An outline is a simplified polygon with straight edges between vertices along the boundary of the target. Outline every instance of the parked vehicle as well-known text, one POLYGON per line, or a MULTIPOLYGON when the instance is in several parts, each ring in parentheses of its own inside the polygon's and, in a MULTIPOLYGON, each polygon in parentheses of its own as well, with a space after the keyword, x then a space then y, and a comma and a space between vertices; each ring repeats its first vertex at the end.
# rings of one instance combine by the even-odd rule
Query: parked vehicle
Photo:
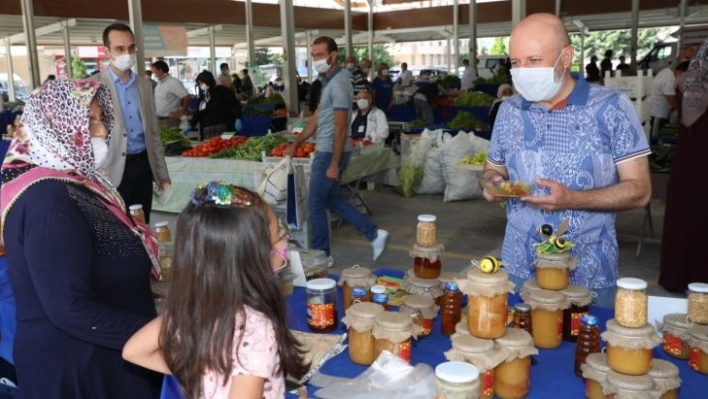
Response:
MULTIPOLYGON (((25 101, 29 98, 31 91, 30 87, 16 74, 14 74, 14 80, 15 96, 17 100, 25 101)), ((9 101, 9 92, 8 75, 5 73, 0 73, 0 95, 3 102, 9 101)))
POLYGON ((671 34, 671 37, 661 42, 656 43, 653 47, 642 59, 639 63, 639 67, 645 71, 651 69, 655 75, 660 71, 668 66, 675 60, 678 55, 678 39, 681 39, 682 46, 689 45, 694 45, 698 46, 708 35, 708 25, 695 25, 693 26, 687 26, 671 34))

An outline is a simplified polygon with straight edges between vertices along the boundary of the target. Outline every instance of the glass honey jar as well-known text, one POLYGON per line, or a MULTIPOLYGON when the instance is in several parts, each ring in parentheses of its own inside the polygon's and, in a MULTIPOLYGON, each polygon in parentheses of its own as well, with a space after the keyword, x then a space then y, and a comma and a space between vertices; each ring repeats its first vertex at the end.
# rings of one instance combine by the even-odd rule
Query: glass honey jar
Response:
POLYGON ((689 337, 689 367, 694 370, 702 374, 708 374, 708 326, 699 325, 695 325, 688 330, 689 337))
POLYGON ((508 274, 502 271, 490 274, 482 272, 478 267, 468 271, 467 279, 457 279, 460 290, 467 295, 468 316, 467 321, 470 334, 476 337, 486 339, 492 339, 504 336, 507 330, 508 304, 508 293, 513 291, 514 284, 508 280, 508 274))
POLYGON ((419 295, 409 295, 405 297, 403 304, 399 308, 400 312, 410 315, 412 318, 414 323, 421 327, 422 331, 419 337, 424 337, 430 335, 432 332, 434 318, 438 315, 439 307, 435 303, 432 297, 419 295))
POLYGON ((691 326, 690 322, 687 318, 687 314, 677 313, 663 315, 663 323, 658 323, 657 328, 662 334, 663 343, 662 348, 668 355, 678 359, 687 360, 689 356, 688 331, 691 326))
POLYGON ((654 390, 656 393, 656 397, 660 399, 678 399, 678 390, 681 384, 681 380, 679 376, 679 370, 677 366, 670 362, 660 359, 655 359, 651 369, 648 374, 654 381, 654 390))
POLYGON ((435 368, 436 382, 436 388, 435 399, 469 399, 478 398, 480 390, 479 376, 479 372, 475 366, 464 362, 445 362, 440 364, 435 368))
POLYGON ((144 223, 145 223, 145 215, 142 204, 134 204, 129 206, 129 212, 132 217, 137 220, 139 220, 144 223))
POLYGON ((408 362, 411 362, 412 346, 412 339, 420 335, 422 328, 414 323, 410 316, 406 314, 397 312, 384 311, 376 315, 373 330, 373 334, 375 338, 375 358, 377 358, 382 352, 386 350, 408 362))
POLYGON ((564 253, 542 254, 538 254, 535 261, 536 271, 536 282, 540 288, 550 290, 564 290, 569 284, 571 271, 575 268, 577 261, 575 258, 571 258, 570 253, 566 252, 564 253))
POLYGON ((587 287, 570 285, 561 291, 565 296, 571 306, 563 311, 563 340, 569 342, 576 342, 577 340, 581 325, 581 319, 583 315, 588 314, 593 298, 591 292, 587 287))
POLYGON ((348 347, 350 359, 354 363, 367 366, 372 364, 376 360, 375 341, 376 341, 372 331, 375 323, 376 316, 384 311, 383 306, 368 302, 355 303, 347 309, 344 317, 342 321, 348 328, 348 347))
POLYGON ((583 379, 585 377, 585 393, 587 399, 615 399, 609 391, 606 380, 607 374, 611 370, 607 363, 606 353, 593 353, 588 355, 581 367, 583 379))
POLYGON ((496 347, 505 355, 505 359, 495 369, 494 392, 497 397, 503 399, 514 399, 523 398, 527 396, 530 390, 531 356, 538 354, 538 350, 533 346, 533 341, 530 334, 524 330, 518 329, 508 329, 505 335, 495 340, 496 347))
POLYGON ((331 279, 321 278, 319 279, 313 279, 308 281, 306 287, 308 327, 312 331, 318 333, 325 333, 330 332, 336 329, 338 321, 337 310, 337 300, 336 281, 331 279))
MULTIPOLYGON (((376 280, 376 276, 367 268, 356 265, 342 270, 340 276, 338 283, 342 288, 343 308, 345 311, 350 307, 351 301, 352 289, 356 287, 364 288, 368 291, 371 286, 375 284, 376 280)), ((366 301, 370 301, 370 296, 367 296, 366 301)))
POLYGON ((452 339, 452 347, 449 351, 445 352, 445 357, 451 361, 460 361, 469 363, 477 367, 480 373, 480 379, 481 383, 479 399, 492 399, 494 396, 494 382, 495 368, 506 359, 503 351, 496 350, 495 345, 493 340, 487 340, 473 337, 469 335, 460 335, 452 339))
POLYGON ((563 311, 571 306, 561 292, 542 289, 531 294, 526 303, 531 306, 532 331, 533 341, 537 348, 550 349, 557 348, 562 343, 563 329, 563 311))
POLYGON ((445 248, 441 245, 435 245, 427 247, 416 245, 413 248, 408 254, 414 259, 414 266, 413 268, 415 276, 424 279, 436 279, 440 276, 442 268, 442 254, 445 248))
POLYGON ((621 278, 616 281, 617 286, 617 290, 615 298, 615 322, 622 326, 631 328, 642 327, 647 324, 648 310, 648 298, 646 293, 647 283, 643 280, 635 278, 621 278))
POLYGON ((623 374, 633 376, 644 375, 648 373, 651 368, 653 356, 652 349, 660 344, 661 340, 652 325, 645 325, 644 327, 634 328, 623 327, 612 318, 606 325, 606 330, 601 335, 602 339, 606 341, 606 351, 608 364, 613 371, 623 374))
POLYGON ((416 232, 416 245, 423 247, 431 247, 436 245, 436 216, 428 214, 423 214, 418 216, 418 222, 416 232))
POLYGON ((708 284, 695 282, 688 285, 688 293, 687 297, 688 301, 688 316, 693 323, 704 324, 708 324, 708 284))
POLYGON ((414 276, 406 275, 404 279, 404 289, 408 294, 417 295, 429 296, 435 301, 436 305, 440 306, 440 301, 443 294, 443 290, 438 279, 425 279, 414 276))

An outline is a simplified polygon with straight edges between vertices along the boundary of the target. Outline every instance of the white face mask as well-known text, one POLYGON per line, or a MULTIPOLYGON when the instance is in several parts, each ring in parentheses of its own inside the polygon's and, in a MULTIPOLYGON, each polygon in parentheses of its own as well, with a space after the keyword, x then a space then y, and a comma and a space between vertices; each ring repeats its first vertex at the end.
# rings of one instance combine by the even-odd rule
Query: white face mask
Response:
POLYGON ((530 67, 511 68, 511 74, 515 89, 528 101, 534 102, 547 101, 553 98, 559 91, 564 81, 564 74, 556 81, 555 68, 562 57, 562 52, 552 67, 530 67))
POLYGON ((200 89, 205 92, 207 92, 209 87, 208 86, 208 85, 203 83, 199 85, 200 89))
POLYGON ((501 99, 503 101, 505 101, 511 98, 513 96, 502 96, 501 99))
POLYGON ((353 63, 347 63, 346 66, 347 69, 352 70, 355 68, 355 64, 353 63))
POLYGON ((357 105, 360 110, 364 110, 368 109, 370 104, 368 99, 358 99, 357 101, 357 105))
POLYGON ((366 68, 362 67, 361 70, 364 74, 368 74, 370 70, 370 68, 366 68))
POLYGON ((385 69, 384 70, 383 69, 381 73, 382 75, 383 76, 388 76, 389 74, 389 70, 385 69))
POLYGON ((124 72, 128 70, 134 66, 136 62, 136 54, 123 54, 113 59, 112 64, 118 69, 124 72))
POLYGON ((95 163, 96 166, 100 166, 101 164, 106 158, 108 154, 108 146, 105 137, 91 137, 91 143, 93 151, 95 163))
POLYGON ((329 54, 326 58, 318 60, 313 61, 313 65, 315 69, 318 73, 324 74, 328 72, 332 66, 328 64, 329 54))

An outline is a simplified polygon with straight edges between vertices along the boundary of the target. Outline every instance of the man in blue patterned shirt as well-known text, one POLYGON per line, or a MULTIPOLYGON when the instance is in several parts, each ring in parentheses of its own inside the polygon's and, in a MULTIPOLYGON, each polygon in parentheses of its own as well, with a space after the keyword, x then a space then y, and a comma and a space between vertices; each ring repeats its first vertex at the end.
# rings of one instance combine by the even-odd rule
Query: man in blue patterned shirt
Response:
MULTIPOLYGON (((509 199, 506 207, 508 219, 502 251, 502 260, 517 285, 523 280, 534 279, 533 263, 536 256, 535 245, 544 240, 536 230, 545 223, 557 227, 565 217, 571 221, 565 237, 576 245, 570 254, 578 260, 578 266, 571 275, 571 284, 582 285, 598 292, 598 304, 611 306, 618 269, 618 249, 615 227, 615 212, 644 206, 650 200, 650 180, 647 157, 650 151, 640 123, 628 97, 619 91, 572 78, 569 69, 575 53, 561 20, 550 14, 533 14, 522 21, 513 29, 510 41, 511 71, 515 87, 520 94, 504 102, 499 111, 493 132, 484 177, 534 183, 535 187, 530 196, 509 199)), ((503 201, 507 199, 493 195, 485 188, 484 197, 490 201, 503 201)))

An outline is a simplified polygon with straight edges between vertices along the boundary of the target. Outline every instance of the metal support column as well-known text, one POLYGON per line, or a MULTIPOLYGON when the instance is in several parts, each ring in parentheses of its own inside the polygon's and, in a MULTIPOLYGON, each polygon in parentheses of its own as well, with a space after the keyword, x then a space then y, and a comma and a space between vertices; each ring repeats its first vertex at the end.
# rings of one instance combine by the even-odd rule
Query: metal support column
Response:
MULTIPOLYGON (((685 26, 685 21, 687 4, 687 0, 681 0, 679 7, 679 27, 681 32, 684 30, 685 26)), ((679 34, 678 39, 677 48, 679 52, 681 50, 683 45, 682 38, 683 35, 679 34)))
POLYGON ((454 52, 454 58, 452 64, 454 69, 452 70, 455 75, 457 75, 457 73, 460 55, 459 52, 459 0, 454 0, 453 7, 453 30, 454 52))
POLYGON ((526 15, 526 0, 512 0, 512 27, 519 23, 526 15))
POLYGON ((452 70, 452 57, 451 44, 451 40, 449 36, 448 35, 447 42, 446 51, 446 55, 447 65, 448 71, 452 70))
POLYGON ((136 55, 136 70, 140 75, 145 69, 145 54, 144 43, 143 22, 141 6, 141 0, 128 0, 130 26, 134 34, 137 48, 136 55))
POLYGON ((354 56, 353 52, 352 33, 351 8, 351 0, 344 0, 344 26, 346 42, 345 44, 346 48, 346 56, 354 56))
POLYGON ((293 0, 280 0, 280 13, 281 25, 284 53, 283 76, 283 80, 285 84, 286 106, 291 111, 299 112, 298 107, 297 85, 296 78, 295 34, 294 17, 293 0))
POLYGON ((312 41, 313 41, 311 32, 307 30, 306 35, 306 48, 307 56, 306 54, 307 62, 307 79, 310 84, 314 82, 312 74, 312 53, 311 55, 312 49, 312 41))
POLYGON ((555 5, 555 15, 560 18, 561 14, 561 6, 562 0, 556 0, 555 5))
POLYGON ((253 30, 252 0, 246 0, 245 5, 246 29, 247 54, 248 56, 248 66, 254 66, 255 58, 255 54, 253 30))
POLYGON ((477 63, 477 57, 476 59, 477 51, 477 4, 476 0, 470 0, 469 9, 469 38, 468 51, 470 64, 473 69, 473 76, 478 76, 477 63))
POLYGON ((8 95, 9 101, 14 102, 16 99, 15 93, 14 76, 14 69, 12 59, 12 53, 11 51, 12 45, 11 41, 6 39, 5 43, 6 51, 6 56, 7 74, 8 78, 7 82, 8 86, 8 95))
POLYGON ((63 41, 64 49, 65 71, 66 75, 68 79, 73 79, 72 61, 71 52, 70 39, 69 28, 68 24, 63 27, 63 41))
POLYGON ((371 78, 374 70, 375 70, 373 66, 374 60, 373 50, 374 42, 374 0, 369 0, 368 27, 368 48, 369 58, 372 62, 372 67, 367 75, 371 78))
POLYGON ((210 54, 210 71, 216 76, 221 72, 217 70, 216 59, 216 55, 215 32, 213 27, 209 27, 209 32, 210 54))
MULTIPOLYGON (((34 23, 33 0, 22 0, 21 7, 23 15, 23 26, 26 39, 25 43, 27 47, 31 79, 30 83, 33 89, 41 84, 37 51, 36 36, 34 23)), ((14 81, 10 74, 9 81, 14 81)))
POLYGON ((639 0, 632 0, 631 30, 631 56, 630 71, 637 72, 637 62, 638 40, 639 9, 639 0))

